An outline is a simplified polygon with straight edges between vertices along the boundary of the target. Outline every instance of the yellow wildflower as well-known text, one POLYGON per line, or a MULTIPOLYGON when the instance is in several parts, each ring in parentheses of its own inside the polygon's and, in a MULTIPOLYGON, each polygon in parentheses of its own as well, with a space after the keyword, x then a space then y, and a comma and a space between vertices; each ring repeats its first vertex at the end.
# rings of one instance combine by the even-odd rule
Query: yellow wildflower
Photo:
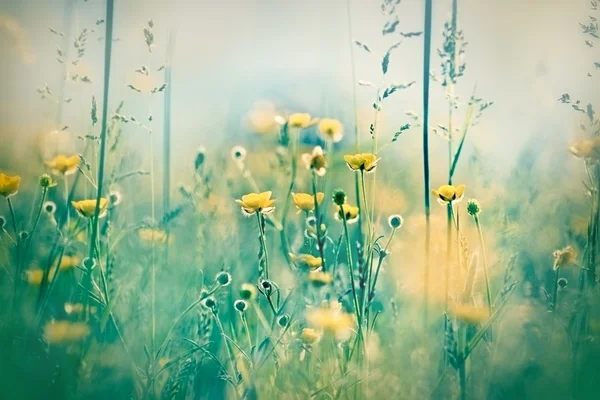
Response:
POLYGON ((577 254, 575 250, 572 246, 568 246, 560 250, 556 250, 553 252, 554 260, 554 264, 553 269, 556 270, 562 267, 572 265, 576 262, 577 254))
MULTIPOLYGON (((81 303, 67 303, 69 302, 65 303, 64 308, 65 312, 70 315, 73 314, 82 314, 84 310, 84 305, 81 303)), ((96 310, 96 307, 90 307, 90 313, 95 314, 96 310)))
POLYGON ((375 154, 369 153, 361 153, 359 154, 349 155, 345 155, 344 159, 347 165, 351 170, 356 171, 361 171, 370 172, 374 171, 377 166, 377 164, 380 159, 375 154))
POLYGON ((310 308, 306 313, 306 318, 309 324, 314 327, 322 330, 326 333, 333 335, 337 340, 344 340, 350 337, 354 324, 354 320, 353 316, 343 311, 337 307, 332 307, 327 305, 327 306, 315 308, 310 308))
POLYGON ((333 278, 332 274, 326 272, 320 271, 311 271, 308 275, 308 279, 314 286, 321 287, 332 283, 333 282, 333 278))
POLYGON ((80 341, 89 335, 90 329, 87 324, 80 322, 58 321, 51 321, 44 326, 44 339, 49 343, 56 344, 80 341))
POLYGON ((51 168, 53 173, 57 175, 68 175, 72 174, 76 171, 78 166, 80 162, 80 157, 77 155, 73 155, 69 157, 62 155, 58 155, 53 159, 44 163, 50 168, 51 168))
MULTIPOLYGON (((303 211, 307 212, 313 210, 315 205, 315 196, 307 193, 292 193, 293 201, 299 211, 303 211)), ((324 192, 318 192, 316 196, 317 202, 320 206, 324 198, 324 192)))
POLYGON ((595 139, 586 139, 580 140, 574 143, 569 147, 569 151, 578 158, 582 158, 594 160, 600 160, 600 137, 596 137, 595 139))
POLYGON ((309 126, 311 122, 311 118, 310 114, 306 113, 294 113, 289 116, 288 120, 288 124, 290 127, 299 128, 305 128, 309 126))
POLYGON ((314 329, 310 328, 303 328, 301 332, 300 336, 303 342, 307 344, 314 344, 321 340, 321 335, 314 329))
MULTIPOLYGON (((44 273, 44 270, 40 268, 33 268, 25 271, 25 279, 28 284, 36 286, 41 285, 44 273)), ((56 272, 56 268, 52 268, 48 274, 48 282, 52 281, 56 272)))
POLYGON ((358 221, 359 215, 359 207, 349 205, 346 203, 341 206, 337 206, 337 211, 335 215, 335 219, 341 220, 345 217, 346 223, 353 223, 358 221))
POLYGON ((256 193, 250 193, 246 195, 242 196, 242 199, 235 200, 241 207, 243 214, 249 216, 254 214, 258 212, 265 214, 271 213, 274 209, 273 203, 276 201, 271 199, 272 191, 266 191, 268 192, 256 193))
POLYGON ((485 323, 490 317, 489 310, 487 307, 476 307, 471 305, 463 304, 455 304, 449 308, 449 312, 461 322, 473 325, 477 325, 485 323))
POLYGON ((295 263, 304 268, 312 270, 316 270, 322 266, 322 259, 319 257, 315 257, 309 254, 304 254, 296 255, 292 253, 289 253, 291 260, 295 263))
POLYGON ((339 120, 327 118, 324 118, 319 121, 318 129, 321 135, 327 139, 332 141, 336 143, 342 140, 343 136, 343 126, 339 120))
POLYGON ((156 244, 164 244, 168 242, 173 242, 173 237, 167 234, 164 230, 153 228, 140 228, 137 232, 140 239, 145 242, 150 243, 154 242, 156 244))
POLYGON ((0 195, 5 197, 9 197, 17 193, 21 182, 21 177, 17 175, 13 176, 10 176, 0 172, 0 195))
POLYGON ((303 153, 302 158, 308 170, 314 170, 316 174, 320 176, 324 176, 326 172, 327 164, 327 160, 324 154, 323 155, 323 150, 320 146, 316 146, 311 153, 303 153))
POLYGON ((81 264, 81 258, 77 256, 72 256, 64 255, 61 260, 60 266, 59 268, 62 272, 62 270, 66 270, 77 266, 81 264))
POLYGON ((440 204, 445 205, 451 202, 460 201, 464 194, 467 185, 460 185, 456 186, 450 185, 441 185, 437 190, 435 189, 432 190, 433 195, 437 198, 440 204))
MULTIPOLYGON (((82 217, 90 218, 94 216, 96 206, 97 202, 94 198, 89 200, 73 201, 72 200, 71 204, 82 217)), ((105 215, 108 203, 108 199, 104 198, 100 198, 100 208, 99 217, 103 217, 105 215)))

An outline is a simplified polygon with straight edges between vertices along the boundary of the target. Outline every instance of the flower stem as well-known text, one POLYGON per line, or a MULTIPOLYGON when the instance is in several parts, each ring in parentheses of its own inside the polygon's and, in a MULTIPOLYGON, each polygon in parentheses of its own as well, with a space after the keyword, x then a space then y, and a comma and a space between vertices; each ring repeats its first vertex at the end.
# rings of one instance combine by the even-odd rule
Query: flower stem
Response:
POLYGON ((13 228, 15 236, 15 239, 18 245, 20 242, 15 213, 13 204, 10 196, 6 198, 9 209, 11 216, 13 228))
POLYGON ((362 318, 355 286, 353 261, 351 249, 350 238, 348 227, 345 214, 343 212, 339 212, 343 222, 344 232, 346 243, 347 255, 352 293, 355 310, 358 326, 358 334, 360 339, 363 340, 362 323, 362 318))
POLYGON ((488 309, 491 316, 493 307, 491 298, 491 291, 489 277, 488 269, 486 252, 480 221, 478 215, 475 215, 474 218, 476 225, 482 254, 484 271, 484 275, 486 287, 486 293, 488 305, 488 309))
POLYGON ((316 175, 313 169, 312 172, 312 185, 314 205, 315 210, 316 226, 317 241, 317 245, 322 262, 323 271, 327 271, 326 265, 326 261, 324 255, 324 250, 323 248, 324 242, 322 238, 321 225, 322 221, 321 216, 319 210, 319 206, 317 197, 317 193, 316 175))
POLYGON ((64 175, 64 193, 66 208, 66 225, 68 230, 70 223, 70 209, 71 205, 69 203, 69 194, 70 196, 68 181, 67 175, 64 175))
POLYGON ((558 284, 560 272, 560 268, 557 268, 555 272, 555 276, 553 294, 552 300, 553 302, 553 307, 552 309, 553 313, 556 313, 558 308, 558 303, 557 299, 558 293, 558 284))
POLYGON ((269 262, 268 253, 265 234, 264 225, 264 218, 262 212, 257 212, 257 218, 259 229, 259 237, 264 256, 264 267, 265 279, 269 280, 269 262))

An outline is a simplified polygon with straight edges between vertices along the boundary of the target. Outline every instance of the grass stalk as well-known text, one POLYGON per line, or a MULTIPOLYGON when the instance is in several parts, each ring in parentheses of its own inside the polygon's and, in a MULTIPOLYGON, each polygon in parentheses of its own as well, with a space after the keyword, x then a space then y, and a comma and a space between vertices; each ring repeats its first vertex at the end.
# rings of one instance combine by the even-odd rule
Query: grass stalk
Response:
POLYGON ((317 241, 317 245, 322 262, 323 271, 327 271, 326 266, 326 261, 324 255, 324 242, 322 236, 321 228, 322 220, 321 215, 319 210, 319 206, 317 198, 317 177, 315 171, 311 169, 312 179, 312 186, 314 205, 315 210, 316 226, 317 241))
POLYGON ((479 242, 481 249, 483 262, 484 276, 486 288, 486 294, 488 306, 488 310, 491 316, 493 307, 492 300, 490 283, 489 276, 487 258, 485 246, 480 221, 478 215, 474 215, 474 218, 477 229, 478 234, 479 242))

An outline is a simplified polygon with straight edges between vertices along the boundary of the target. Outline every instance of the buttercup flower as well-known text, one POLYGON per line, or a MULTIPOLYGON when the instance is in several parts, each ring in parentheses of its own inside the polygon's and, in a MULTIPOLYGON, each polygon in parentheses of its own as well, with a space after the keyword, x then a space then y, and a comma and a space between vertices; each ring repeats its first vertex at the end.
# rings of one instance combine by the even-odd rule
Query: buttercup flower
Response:
POLYGON ((465 304, 455 304, 449 308, 449 312, 461 322, 473 325, 483 324, 488 320, 490 316, 488 308, 484 307, 477 307, 465 304))
POLYGON ((353 206, 346 203, 341 206, 337 206, 337 211, 334 217, 339 220, 345 217, 346 223, 353 223, 358 221, 359 215, 359 207, 353 206))
POLYGON ((44 338, 48 343, 55 344, 74 342, 80 341, 89 335, 90 329, 87 324, 80 322, 58 321, 51 321, 44 326, 44 338))
POLYGON ((21 181, 21 177, 16 175, 17 176, 10 176, 0 172, 0 195, 7 197, 13 196, 17 193, 20 186, 21 181))
POLYGON ((316 174, 320 176, 324 176, 326 172, 327 164, 327 159, 323 153, 323 149, 319 146, 315 146, 312 153, 303 153, 302 158, 308 170, 314 170, 316 174))
POLYGON ((321 336, 315 329, 309 328, 304 328, 301 332, 300 337, 304 343, 309 344, 314 344, 318 342, 321 338, 321 336))
POLYGON ((328 118, 324 118, 319 121, 318 129, 321 135, 327 139, 332 141, 336 143, 342 140, 343 136, 343 127, 340 121, 333 119, 328 118))
POLYGON ((69 157, 62 155, 58 155, 53 159, 44 163, 50 168, 51 168, 53 173, 57 175, 68 175, 72 174, 76 171, 78 166, 80 162, 80 157, 77 155, 73 155, 69 157))
POLYGON ((600 160, 600 137, 596 137, 595 139, 588 139, 580 140, 574 143, 569 147, 569 151, 574 155, 579 158, 583 158, 593 160, 600 160))
POLYGON ((308 279, 314 286, 321 287, 329 284, 334 281, 333 280, 333 276, 329 273, 320 271, 311 271, 308 275, 308 279))
POLYGON ((245 283, 241 285, 239 293, 240 297, 244 300, 252 300, 256 298, 257 294, 257 289, 255 285, 249 283, 245 283))
POLYGON ((344 159, 347 165, 351 170, 355 171, 359 171, 370 172, 374 171, 377 166, 377 164, 380 159, 375 154, 369 153, 359 153, 361 154, 349 155, 345 155, 344 159))
POLYGON ((322 330, 326 333, 333 335, 337 340, 345 340, 351 336, 352 329, 354 325, 354 320, 353 316, 343 311, 340 308, 327 305, 326 306, 314 308, 309 308, 306 313, 306 319, 311 326, 322 330))
MULTIPOLYGON (((306 193, 292 193, 293 201, 299 211, 306 211, 304 212, 313 211, 315 203, 314 201, 315 197, 313 195, 306 193)), ((321 204, 324 198, 324 192, 318 192, 316 198, 319 205, 321 204)))
POLYGON ((140 239, 145 242, 150 243, 154 242, 156 244, 164 244, 168 242, 166 241, 172 242, 174 237, 167 235, 166 231, 160 229, 154 228, 140 228, 137 232, 140 239))
POLYGON ((577 254, 575 250, 572 246, 568 246, 562 249, 554 251, 553 255, 554 257, 554 264, 553 269, 556 270, 562 267, 566 267, 567 266, 572 265, 576 262, 577 254))
MULTIPOLYGON (((97 202, 95 199, 88 199, 90 200, 72 201, 71 204, 82 217, 90 218, 94 216, 96 206, 97 202)), ((108 199, 104 198, 100 198, 100 209, 99 218, 105 215, 108 203, 108 199)))
POLYGON ((311 122, 311 118, 310 114, 306 113, 294 113, 289 116, 288 120, 288 124, 290 127, 299 128, 305 128, 309 126, 311 122))
POLYGON ((312 270, 316 270, 322 266, 322 259, 319 257, 315 257, 309 254, 301 254, 297 255, 290 253, 289 255, 292 261, 301 267, 307 269, 312 270))
POLYGON ((256 193, 250 193, 246 195, 242 196, 242 199, 235 200, 241 207, 243 214, 249 216, 254 214, 258 212, 265 214, 271 213, 274 209, 273 203, 276 201, 271 199, 272 191, 266 191, 268 192, 256 193))
POLYGON ((81 264, 81 258, 77 256, 72 256, 64 255, 61 260, 61 262, 59 268, 61 271, 73 268, 81 264))
POLYGON ((450 185, 441 185, 437 190, 435 189, 432 190, 433 195, 437 198, 439 203, 443 205, 453 202, 460 201, 463 196, 467 185, 460 185, 456 186, 450 185))
MULTIPOLYGON (((25 271, 24 278, 27 283, 31 285, 36 286, 41 285, 43 278, 44 270, 40 268, 33 268, 25 271)), ((50 269, 48 273, 48 278, 47 278, 49 282, 53 280, 56 273, 56 267, 50 269)))

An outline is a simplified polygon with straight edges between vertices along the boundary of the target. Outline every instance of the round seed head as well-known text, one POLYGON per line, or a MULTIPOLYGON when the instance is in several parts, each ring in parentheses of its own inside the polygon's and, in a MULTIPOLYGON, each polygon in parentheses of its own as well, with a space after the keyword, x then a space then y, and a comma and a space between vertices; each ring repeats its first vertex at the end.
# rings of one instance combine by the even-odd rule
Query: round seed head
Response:
POLYGON ((341 206, 346 203, 346 193, 341 189, 336 189, 333 194, 333 200, 336 205, 341 206))
POLYGON ((221 271, 223 272, 218 273, 216 277, 216 281, 219 285, 223 286, 227 286, 231 283, 232 279, 231 275, 227 272, 225 271, 221 271))
POLYGON ((246 311, 248 307, 248 305, 246 301, 242 300, 236 300, 234 304, 235 309, 240 312, 242 313, 246 311))
POLYGON ((403 218, 399 215, 393 215, 389 217, 388 222, 389 226, 394 229, 400 228, 402 226, 403 222, 403 218))

